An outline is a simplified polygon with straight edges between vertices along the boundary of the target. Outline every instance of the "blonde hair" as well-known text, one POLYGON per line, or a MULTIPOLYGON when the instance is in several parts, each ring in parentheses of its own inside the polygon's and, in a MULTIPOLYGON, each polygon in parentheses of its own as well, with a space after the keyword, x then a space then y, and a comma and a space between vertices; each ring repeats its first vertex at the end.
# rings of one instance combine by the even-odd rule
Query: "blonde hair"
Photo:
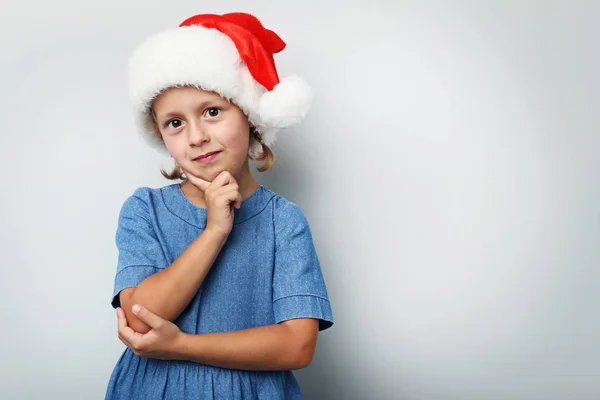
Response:
MULTIPOLYGON (((256 167, 259 172, 264 172, 271 168, 275 161, 275 156, 270 147, 265 144, 261 136, 255 128, 251 126, 249 131, 250 137, 250 148, 252 148, 253 144, 258 143, 262 148, 262 152, 257 152, 249 151, 249 157, 251 160, 260 162, 262 163, 256 167)), ((160 173, 166 178, 170 180, 185 180, 185 175, 181 167, 176 164, 170 173, 161 168, 160 173)))

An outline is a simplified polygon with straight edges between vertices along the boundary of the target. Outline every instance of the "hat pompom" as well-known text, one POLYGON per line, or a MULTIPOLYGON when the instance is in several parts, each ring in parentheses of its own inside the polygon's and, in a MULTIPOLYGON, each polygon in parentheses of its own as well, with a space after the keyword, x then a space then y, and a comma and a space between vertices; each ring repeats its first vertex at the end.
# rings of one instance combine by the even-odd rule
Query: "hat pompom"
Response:
POLYGON ((263 124, 271 128, 279 129, 286 128, 301 122, 309 110, 312 102, 313 96, 311 88, 303 79, 298 76, 290 76, 280 80, 280 82, 270 91, 268 91, 261 96, 258 106, 258 113, 263 124))

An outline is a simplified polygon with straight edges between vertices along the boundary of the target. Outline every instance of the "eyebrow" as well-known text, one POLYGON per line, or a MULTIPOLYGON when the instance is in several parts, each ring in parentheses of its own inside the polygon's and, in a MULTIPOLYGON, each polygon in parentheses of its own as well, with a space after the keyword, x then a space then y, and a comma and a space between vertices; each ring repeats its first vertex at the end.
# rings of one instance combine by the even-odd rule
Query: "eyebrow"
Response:
MULTIPOLYGON (((201 102, 195 107, 194 111, 197 112, 203 109, 208 108, 208 106, 216 104, 220 104, 222 103, 221 99, 209 99, 201 102)), ((169 119, 181 115, 181 113, 176 111, 170 111, 168 112, 156 115, 157 120, 158 119, 169 119)))

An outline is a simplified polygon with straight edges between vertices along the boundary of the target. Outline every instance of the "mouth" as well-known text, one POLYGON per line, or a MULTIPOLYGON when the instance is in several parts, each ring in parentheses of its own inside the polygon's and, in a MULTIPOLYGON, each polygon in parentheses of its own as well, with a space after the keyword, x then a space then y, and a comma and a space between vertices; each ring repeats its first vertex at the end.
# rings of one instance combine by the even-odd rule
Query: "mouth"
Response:
POLYGON ((221 151, 212 151, 214 152, 209 152, 199 156, 193 159, 194 162, 203 163, 203 164, 211 162, 220 152, 221 151))

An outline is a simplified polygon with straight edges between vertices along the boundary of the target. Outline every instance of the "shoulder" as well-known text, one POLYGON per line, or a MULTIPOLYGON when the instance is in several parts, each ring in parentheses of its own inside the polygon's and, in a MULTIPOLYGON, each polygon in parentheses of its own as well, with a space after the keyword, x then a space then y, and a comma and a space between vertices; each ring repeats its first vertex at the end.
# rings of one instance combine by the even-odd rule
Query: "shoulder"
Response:
POLYGON ((270 191, 272 194, 271 204, 272 202, 273 216, 273 220, 275 231, 275 236, 280 238, 294 236, 301 234, 306 234, 311 235, 309 224, 307 218, 299 205, 283 196, 270 191))
POLYGON ((144 186, 136 188, 123 202, 120 212, 121 217, 131 215, 145 215, 152 214, 155 207, 162 202, 163 196, 163 191, 168 189, 171 185, 158 188, 152 188, 144 186))
POLYGON ((306 223, 306 217, 299 205, 283 196, 265 188, 265 190, 270 196, 273 209, 273 216, 276 224, 278 223, 295 222, 306 223))

